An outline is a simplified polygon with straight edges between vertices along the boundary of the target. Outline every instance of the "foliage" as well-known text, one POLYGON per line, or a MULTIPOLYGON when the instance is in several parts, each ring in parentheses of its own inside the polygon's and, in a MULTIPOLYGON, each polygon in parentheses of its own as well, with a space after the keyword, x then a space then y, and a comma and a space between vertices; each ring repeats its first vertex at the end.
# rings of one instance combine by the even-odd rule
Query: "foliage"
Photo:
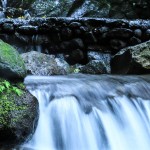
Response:
POLYGON ((73 73, 80 73, 80 68, 79 68, 76 66, 70 66, 70 71, 68 72, 73 73))
MULTIPOLYGON (((24 105, 20 105, 16 104, 15 99, 15 98, 20 97, 22 96, 24 92, 23 93, 23 89, 25 89, 24 85, 21 83, 20 83, 16 85, 11 84, 10 82, 6 80, 0 79, 0 124, 7 125, 9 121, 9 118, 8 120, 10 113, 11 115, 11 111, 15 111, 24 110, 26 109, 26 106, 24 105)), ((17 121, 19 117, 22 117, 18 115, 13 118, 13 121, 17 121)))
POLYGON ((10 84, 10 82, 9 82, 5 80, 1 82, 0 83, 0 99, 3 93, 5 93, 9 94, 9 93, 13 92, 17 94, 19 96, 21 96, 23 94, 22 90, 21 90, 18 88, 10 84))

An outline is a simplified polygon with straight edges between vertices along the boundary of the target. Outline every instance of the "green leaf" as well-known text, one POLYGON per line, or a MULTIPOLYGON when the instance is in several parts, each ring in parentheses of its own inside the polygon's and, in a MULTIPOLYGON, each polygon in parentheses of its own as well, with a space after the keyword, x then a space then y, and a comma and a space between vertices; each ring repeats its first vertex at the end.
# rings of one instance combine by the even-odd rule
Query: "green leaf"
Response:
POLYGON ((80 71, 80 69, 76 68, 75 70, 74 68, 74 73, 79 73, 80 71))
POLYGON ((4 82, 3 82, 7 89, 10 87, 10 83, 9 82, 5 80, 4 82))
POLYGON ((3 92, 5 90, 5 86, 1 85, 0 86, 0 92, 3 92))
POLYGON ((18 89, 17 88, 16 92, 18 96, 21 96, 22 95, 22 91, 18 89))

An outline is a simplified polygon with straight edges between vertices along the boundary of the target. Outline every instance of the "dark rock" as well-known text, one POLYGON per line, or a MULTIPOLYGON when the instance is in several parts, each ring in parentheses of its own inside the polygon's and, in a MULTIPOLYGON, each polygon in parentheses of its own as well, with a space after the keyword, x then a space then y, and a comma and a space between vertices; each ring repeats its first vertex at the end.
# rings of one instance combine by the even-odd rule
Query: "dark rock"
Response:
POLYGON ((90 44, 94 44, 98 41, 97 40, 93 34, 92 31, 90 32, 88 32, 84 34, 84 42, 89 45, 90 44))
POLYGON ((14 33, 15 29, 14 30, 14 25, 9 23, 4 23, 2 27, 2 30, 6 33, 14 33))
POLYGON ((111 41, 110 39, 110 44, 111 48, 112 48, 117 51, 118 50, 122 49, 122 48, 126 47, 127 43, 126 45, 126 42, 123 41, 118 39, 112 39, 111 41))
POLYGON ((63 41, 60 45, 60 48, 62 51, 66 50, 70 50, 70 42, 66 41, 64 43, 63 41))
POLYGON ((142 43, 140 44, 135 46, 129 47, 123 49, 114 56, 111 63, 112 73, 123 74, 137 74, 150 73, 150 41, 146 41, 148 42, 142 43))
POLYGON ((131 39, 130 37, 129 44, 133 46, 134 45, 142 43, 141 42, 141 40, 140 39, 136 37, 132 37, 131 39))
POLYGON ((106 67, 107 73, 111 73, 109 72, 111 71, 110 66, 111 54, 109 53, 105 53, 93 51, 88 51, 87 56, 88 56, 88 60, 89 62, 93 60, 98 60, 104 63, 106 67))
POLYGON ((82 40, 83 39, 77 38, 75 40, 74 38, 71 42, 71 44, 75 47, 73 48, 79 49, 77 48, 82 49, 84 48, 84 44, 82 40))
POLYGON ((64 39, 61 39, 61 37, 59 33, 53 33, 51 34, 50 34, 49 38, 50 36, 50 38, 53 42, 58 44, 59 43, 64 39))
POLYGON ((25 16, 24 10, 21 8, 17 8, 7 7, 5 12, 5 16, 11 18, 19 18, 19 17, 24 19, 24 14, 25 16))
POLYGON ((150 29, 146 30, 146 31, 143 36, 144 40, 149 40, 150 38, 150 29))
POLYGON ((85 56, 82 50, 78 49, 72 51, 68 54, 70 55, 66 55, 66 61, 71 65, 73 65, 79 63, 83 63, 83 62, 85 58, 85 56))
POLYGON ((125 28, 116 28, 112 30, 106 33, 108 34, 106 36, 109 38, 120 38, 127 39, 132 37, 133 35, 133 31, 129 29, 125 28))
POLYGON ((106 46, 98 45, 99 43, 92 45, 88 45, 87 50, 88 51, 93 51, 106 52, 110 52, 110 51, 106 46))
POLYGON ((23 35, 16 32, 15 35, 19 40, 20 41, 25 43, 28 44, 32 43, 32 36, 27 35, 23 35))
POLYGON ((142 30, 140 29, 135 29, 134 32, 135 37, 140 38, 142 37, 142 30))
POLYGON ((10 79, 23 78, 26 76, 26 72, 25 65, 22 59, 17 51, 17 50, 8 44, 4 42, 1 39, 0 41, 0 76, 6 78, 10 79))
POLYGON ((16 29, 17 32, 22 34, 29 35, 37 34, 38 28, 39 27, 35 26, 28 25, 26 26, 21 26, 16 29))
POLYGON ((105 63, 100 60, 93 60, 91 61, 87 64, 81 68, 80 72, 82 73, 93 74, 102 74, 107 73, 106 66, 107 65, 103 64, 105 63))
POLYGON ((62 40, 66 41, 64 40, 70 40, 72 37, 72 30, 70 28, 66 27, 67 28, 63 28, 61 31, 61 36, 62 40))
POLYGON ((63 75, 69 73, 69 65, 64 60, 57 58, 56 59, 54 55, 48 55, 33 51, 31 52, 25 53, 21 55, 23 59, 25 62, 26 67, 28 72, 28 74, 37 75, 63 75))
POLYGON ((88 32, 89 30, 89 28, 85 26, 81 26, 80 28, 81 32, 88 32))
POLYGON ((83 31, 79 29, 72 30, 74 31, 74 36, 77 37, 81 37, 82 34, 83 36, 84 32, 83 31))
POLYGON ((68 26, 71 28, 76 29, 74 28, 79 28, 81 25, 81 23, 79 22, 73 22, 68 26))
POLYGON ((102 27, 97 29, 99 31, 97 32, 101 34, 109 31, 109 28, 105 26, 102 27))
POLYGON ((78 49, 83 49, 84 47, 84 45, 82 39, 78 38, 68 41, 64 42, 62 42, 60 46, 60 49, 65 50, 70 50, 70 51, 78 49))
POLYGON ((29 9, 31 5, 35 0, 23 0, 25 1, 19 0, 12 0, 14 1, 10 0, 7 0, 7 6, 10 7, 20 8, 25 9, 29 9))
POLYGON ((71 0, 60 1, 56 2, 55 0, 48 1, 50 0, 46 0, 44 1, 35 1, 35 2, 32 6, 33 13, 37 16, 39 16, 41 17, 45 15, 50 17, 57 17, 61 15, 61 16, 66 17, 88 17, 86 16, 93 17, 108 17, 109 13, 109 8, 110 10, 109 3, 105 1, 106 2, 102 1, 82 0, 69 1, 71 0))

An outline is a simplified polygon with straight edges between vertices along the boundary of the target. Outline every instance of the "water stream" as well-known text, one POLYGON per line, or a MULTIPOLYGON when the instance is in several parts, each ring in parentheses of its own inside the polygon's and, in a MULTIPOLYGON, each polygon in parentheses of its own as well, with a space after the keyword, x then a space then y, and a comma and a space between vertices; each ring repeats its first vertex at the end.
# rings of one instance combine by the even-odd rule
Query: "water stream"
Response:
POLYGON ((5 11, 7 6, 7 0, 1 0, 3 11, 5 11))
POLYGON ((35 96, 36 96, 39 102, 40 114, 38 125, 35 133, 32 138, 24 147, 36 150, 150 150, 150 76, 113 76, 103 75, 99 76, 85 75, 71 75, 69 76, 39 77, 31 76, 26 78, 25 82, 29 91, 35 96))

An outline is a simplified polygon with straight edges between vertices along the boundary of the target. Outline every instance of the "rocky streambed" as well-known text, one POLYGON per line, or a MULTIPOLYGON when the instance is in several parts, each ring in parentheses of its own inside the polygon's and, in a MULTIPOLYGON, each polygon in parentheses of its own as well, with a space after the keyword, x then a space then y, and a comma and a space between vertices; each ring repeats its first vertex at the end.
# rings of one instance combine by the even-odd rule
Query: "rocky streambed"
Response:
POLYGON ((99 74, 150 74, 150 20, 132 20, 132 21, 121 19, 111 19, 89 18, 61 18, 63 17, 53 18, 47 18, 17 19, 1 19, 0 22, 0 46, 0 100, 0 148, 8 149, 13 147, 30 139, 30 135, 34 132, 37 124, 38 116, 38 103, 35 97, 30 94, 24 87, 20 86, 23 82, 24 77, 28 75, 64 75, 74 73, 99 74))

